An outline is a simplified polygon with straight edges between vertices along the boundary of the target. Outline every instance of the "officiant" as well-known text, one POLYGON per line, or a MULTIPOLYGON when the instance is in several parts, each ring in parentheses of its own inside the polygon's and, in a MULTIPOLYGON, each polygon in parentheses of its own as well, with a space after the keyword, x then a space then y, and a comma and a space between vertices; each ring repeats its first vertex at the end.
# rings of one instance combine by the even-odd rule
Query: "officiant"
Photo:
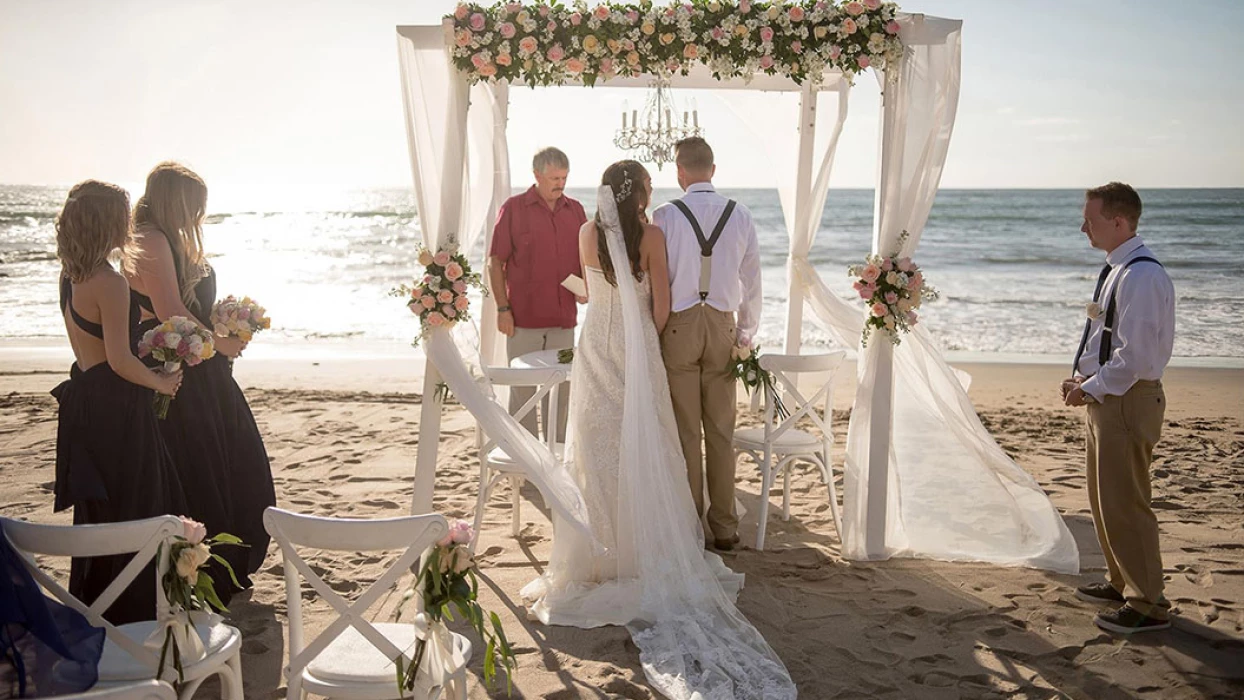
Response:
MULTIPOLYGON (((566 153, 550 146, 539 151, 533 158, 534 184, 526 192, 509 198, 500 209, 493 233, 489 264, 490 288, 496 302, 498 330, 506 337, 507 356, 509 360, 534 351, 573 348, 577 311, 576 302, 586 303, 586 298, 579 298, 560 284, 571 275, 583 278, 578 249, 578 233, 587 218, 581 203, 564 195, 570 165, 566 153)), ((510 390, 510 412, 516 412, 535 393, 532 388, 516 388, 510 390)), ((562 401, 559 406, 557 440, 564 440, 568 402, 562 401)), ((523 424, 534 435, 537 431, 536 415, 533 410, 524 417, 523 424)), ((545 416, 544 431, 548 431, 547 400, 540 414, 545 416)))

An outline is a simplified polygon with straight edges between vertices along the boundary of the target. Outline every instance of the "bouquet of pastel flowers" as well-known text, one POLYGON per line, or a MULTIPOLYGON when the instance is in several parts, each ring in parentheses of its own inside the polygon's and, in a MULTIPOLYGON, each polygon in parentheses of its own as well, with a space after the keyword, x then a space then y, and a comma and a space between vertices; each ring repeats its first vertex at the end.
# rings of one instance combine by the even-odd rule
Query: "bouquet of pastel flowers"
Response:
POLYGON ((761 367, 759 347, 751 345, 747 340, 736 345, 732 351, 732 357, 729 367, 730 373, 736 380, 741 381, 753 400, 752 406, 754 410, 761 391, 772 399, 779 420, 784 420, 789 416, 789 412, 784 405, 776 388, 774 378, 770 372, 761 367))
POLYGON ((938 291, 926 285, 921 269, 908 257, 870 255, 863 264, 849 267, 848 274, 856 279, 852 286, 869 307, 869 315, 865 323, 861 343, 866 346, 870 335, 874 329, 886 332, 894 345, 901 344, 900 332, 909 332, 918 321, 917 309, 921 307, 922 302, 938 298, 938 291))
MULTIPOLYGON (((175 316, 146 332, 138 344, 138 357, 151 356, 163 364, 164 371, 171 374, 177 371, 182 363, 194 367, 215 355, 213 338, 210 332, 185 317, 175 316)), ((155 410, 158 418, 165 419, 172 397, 157 392, 154 400, 155 410)))
POLYGON ((457 322, 470 320, 468 290, 473 287, 483 289, 480 275, 473 272, 466 256, 457 251, 455 246, 434 253, 425 248, 419 248, 418 261, 427 268, 422 279, 410 286, 403 285, 393 290, 392 295, 407 298, 407 307, 421 320, 422 332, 414 341, 414 345, 437 328, 452 328, 457 322))
POLYGON ((245 342, 249 342, 257 332, 271 328, 271 320, 266 314, 265 308, 246 295, 240 300, 230 295, 214 304, 211 316, 214 331, 217 335, 227 337, 236 337, 245 342))
POLYGON ((470 524, 462 520, 454 520, 447 533, 425 557, 423 565, 412 587, 404 594, 403 602, 418 594, 423 600, 424 612, 415 618, 420 635, 409 667, 403 667, 402 656, 396 659, 400 696, 414 688, 415 679, 430 642, 443 650, 449 648, 448 631, 443 620, 453 620, 453 609, 458 612, 486 644, 483 666, 484 679, 490 687, 495 679, 498 659, 507 672, 507 688, 512 681, 512 675, 516 667, 516 657, 506 637, 498 615, 484 611, 478 602, 478 581, 475 571, 475 563, 470 553, 475 534, 470 524))
POLYGON ((162 677, 169 661, 176 670, 178 682, 182 681, 184 663, 196 661, 204 655, 203 641, 194 627, 196 619, 212 618, 212 611, 228 612, 215 591, 213 578, 201 568, 211 559, 222 565, 236 587, 241 588, 228 561, 210 550, 217 544, 245 546, 238 537, 225 533, 219 533, 209 538, 202 523, 182 517, 183 534, 174 538, 168 553, 166 570, 161 573, 161 585, 170 607, 166 615, 147 641, 148 645, 160 645, 160 654, 157 678, 162 677))

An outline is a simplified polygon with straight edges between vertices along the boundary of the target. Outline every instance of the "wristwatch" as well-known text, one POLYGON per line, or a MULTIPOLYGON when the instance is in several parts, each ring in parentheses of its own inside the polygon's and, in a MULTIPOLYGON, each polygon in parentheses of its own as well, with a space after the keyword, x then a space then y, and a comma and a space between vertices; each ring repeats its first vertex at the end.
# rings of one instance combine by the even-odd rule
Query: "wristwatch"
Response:
POLYGON ((500 307, 496 308, 498 313, 503 313, 511 311, 511 307, 507 305, 507 306, 500 307))

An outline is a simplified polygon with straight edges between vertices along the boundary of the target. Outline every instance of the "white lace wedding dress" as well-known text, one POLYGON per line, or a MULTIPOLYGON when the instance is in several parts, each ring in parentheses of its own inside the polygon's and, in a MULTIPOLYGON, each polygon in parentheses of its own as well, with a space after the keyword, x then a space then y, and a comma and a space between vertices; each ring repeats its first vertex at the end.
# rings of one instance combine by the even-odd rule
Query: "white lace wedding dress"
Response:
MULTIPOLYGON (((615 288, 599 270, 587 269, 590 298, 572 368, 570 470, 583 495, 592 537, 554 514, 554 546, 547 571, 521 591, 531 614, 544 623, 582 627, 626 625, 639 649, 646 677, 665 697, 714 700, 771 700, 797 697, 795 687, 779 658, 733 604, 744 578, 728 569, 717 555, 705 551, 703 535, 689 489, 657 334, 652 318, 650 285, 622 273, 615 288)), ((611 189, 602 186, 599 201, 615 270, 628 270, 611 189)))

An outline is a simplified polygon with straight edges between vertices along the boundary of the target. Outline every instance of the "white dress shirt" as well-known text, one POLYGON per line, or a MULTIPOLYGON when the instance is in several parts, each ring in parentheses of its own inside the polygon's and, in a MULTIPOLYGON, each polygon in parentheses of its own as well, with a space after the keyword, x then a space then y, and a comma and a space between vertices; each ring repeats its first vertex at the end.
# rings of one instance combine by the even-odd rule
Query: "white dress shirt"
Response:
POLYGON ((1089 377, 1081 385, 1084 392, 1101 402, 1106 395, 1122 396, 1139 380, 1159 380, 1172 355, 1175 320, 1175 296, 1173 284, 1163 267, 1145 261, 1125 268, 1128 261, 1138 257, 1155 257, 1137 235, 1107 254, 1106 262, 1113 267, 1105 282, 1099 302, 1102 311, 1098 318, 1091 321, 1088 340, 1078 368, 1078 376, 1089 377), (1116 290, 1110 359, 1103 367, 1099 363, 1102 332, 1105 323, 1105 312, 1112 290, 1116 290))
MULTIPOLYGON (((717 310, 736 313, 739 342, 751 340, 757 331, 762 307, 762 295, 758 239, 750 211, 741 204, 737 204, 712 252, 709 292, 706 303, 717 310)), ((672 312, 684 311, 700 303, 701 249, 693 228, 682 212, 673 204, 667 203, 654 210, 653 221, 665 234, 670 272, 672 312)), ((696 217, 705 237, 710 237, 727 204, 727 199, 717 193, 709 181, 690 185, 681 199, 696 217)))

